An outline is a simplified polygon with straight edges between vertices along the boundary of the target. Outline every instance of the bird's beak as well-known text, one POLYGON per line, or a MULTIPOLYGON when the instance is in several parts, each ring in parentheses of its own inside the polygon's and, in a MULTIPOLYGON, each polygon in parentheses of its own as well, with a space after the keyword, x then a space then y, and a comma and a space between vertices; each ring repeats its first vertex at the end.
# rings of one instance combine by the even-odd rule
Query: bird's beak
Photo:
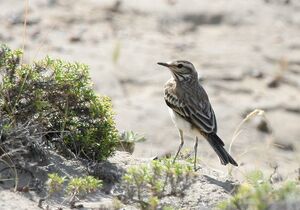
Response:
POLYGON ((169 63, 159 62, 156 64, 161 65, 166 67, 170 67, 171 65, 169 63))

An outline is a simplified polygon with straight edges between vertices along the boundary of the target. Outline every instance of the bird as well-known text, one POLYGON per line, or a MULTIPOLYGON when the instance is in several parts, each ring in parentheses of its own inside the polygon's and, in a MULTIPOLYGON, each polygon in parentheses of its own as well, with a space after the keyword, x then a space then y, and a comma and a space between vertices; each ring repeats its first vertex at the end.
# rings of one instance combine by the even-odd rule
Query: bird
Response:
POLYGON ((165 62, 159 62, 156 64, 166 67, 170 70, 172 77, 164 84, 164 99, 168 107, 173 122, 178 129, 181 142, 172 163, 174 163, 184 144, 184 133, 195 137, 194 152, 194 169, 196 172, 198 139, 202 136, 206 139, 219 158, 222 165, 226 165, 229 163, 235 166, 239 165, 224 148, 225 145, 221 138, 217 135, 217 123, 214 111, 210 103, 208 96, 206 92, 200 83, 197 71, 191 62, 183 60, 175 60, 177 61, 165 62))

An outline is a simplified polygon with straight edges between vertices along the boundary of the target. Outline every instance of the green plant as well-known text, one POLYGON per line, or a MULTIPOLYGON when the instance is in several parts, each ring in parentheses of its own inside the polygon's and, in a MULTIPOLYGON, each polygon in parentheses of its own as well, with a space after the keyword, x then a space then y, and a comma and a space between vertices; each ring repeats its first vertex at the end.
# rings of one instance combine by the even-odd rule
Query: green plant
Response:
POLYGON ((135 144, 137 142, 142 142, 146 140, 145 137, 139 134, 135 133, 132 131, 125 131, 120 134, 118 146, 118 150, 125 151, 130 152, 128 153, 133 153, 135 144))
POLYGON ((123 177, 123 186, 126 192, 126 200, 129 201, 138 202, 143 209, 156 209, 160 204, 160 199, 168 195, 172 195, 176 196, 181 195, 188 186, 193 182, 193 178, 195 174, 193 170, 192 164, 187 163, 183 163, 179 161, 173 164, 173 161, 170 159, 165 159, 161 160, 154 160, 149 164, 145 164, 138 166, 134 166, 129 168, 126 173, 123 177))
POLYGON ((60 176, 56 173, 50 173, 52 174, 48 174, 48 180, 47 182, 49 194, 53 194, 54 192, 58 192, 62 190, 64 182, 65 182, 65 177, 62 177, 60 176))
POLYGON ((154 196, 155 197, 150 197, 148 203, 149 203, 149 207, 151 207, 148 209, 155 210, 156 210, 159 204, 159 200, 158 197, 154 196))
POLYGON ((98 188, 102 187, 102 181, 94 178, 95 177, 89 176, 84 176, 86 177, 81 177, 71 178, 68 183, 66 190, 67 194, 72 195, 84 196, 89 193, 96 191, 98 188))
POLYGON ((7 116, 10 120, 8 124, 13 126, 19 123, 24 123, 28 121, 33 121, 39 124, 43 128, 44 138, 47 142, 53 145, 59 143, 58 149, 70 150, 78 156, 90 159, 99 160, 105 159, 111 155, 115 150, 116 145, 118 141, 118 135, 113 118, 113 114, 111 102, 109 98, 104 96, 99 96, 93 91, 90 78, 88 74, 89 70, 87 66, 83 64, 66 62, 56 59, 52 59, 48 57, 31 65, 25 64, 20 65, 20 58, 22 53, 19 51, 12 51, 4 46, 0 46, 0 70, 2 74, 2 81, 0 87, 0 116, 7 116))
POLYGON ((146 140, 144 136, 133 132, 134 131, 125 131, 121 133, 120 137, 120 141, 129 142, 142 142, 146 140))
POLYGON ((298 183, 291 181, 287 181, 280 186, 273 186, 264 176, 262 172, 258 170, 259 171, 252 171, 246 175, 246 182, 239 186, 236 193, 233 197, 226 201, 221 202, 218 207, 220 209, 227 209, 225 210, 235 209, 244 210, 248 209, 253 210, 263 210, 268 209, 269 206, 277 202, 287 201, 288 199, 299 198, 300 194, 300 188, 298 183))
POLYGON ((53 174, 48 174, 48 182, 47 180, 49 196, 53 194, 54 193, 63 192, 70 196, 70 203, 71 207, 74 207, 76 199, 85 197, 87 194, 95 192, 98 189, 102 187, 102 180, 99 180, 91 176, 77 177, 72 178, 70 179, 66 179, 66 177, 62 177, 60 176, 56 173, 51 173, 53 174), (64 185, 65 181, 67 183, 66 188, 64 185))

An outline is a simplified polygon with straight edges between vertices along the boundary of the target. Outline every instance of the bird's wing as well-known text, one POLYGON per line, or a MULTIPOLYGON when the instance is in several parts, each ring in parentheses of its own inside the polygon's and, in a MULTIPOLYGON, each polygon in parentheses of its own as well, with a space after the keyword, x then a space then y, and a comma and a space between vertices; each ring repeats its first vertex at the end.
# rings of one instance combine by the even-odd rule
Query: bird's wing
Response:
POLYGON ((175 95, 169 92, 165 92, 165 100, 168 106, 175 112, 193 125, 201 129, 202 132, 208 133, 217 132, 217 125, 215 115, 213 110, 210 104, 209 100, 203 100, 199 97, 195 96, 195 97, 190 96, 184 97, 185 98, 180 100, 176 95, 175 95))

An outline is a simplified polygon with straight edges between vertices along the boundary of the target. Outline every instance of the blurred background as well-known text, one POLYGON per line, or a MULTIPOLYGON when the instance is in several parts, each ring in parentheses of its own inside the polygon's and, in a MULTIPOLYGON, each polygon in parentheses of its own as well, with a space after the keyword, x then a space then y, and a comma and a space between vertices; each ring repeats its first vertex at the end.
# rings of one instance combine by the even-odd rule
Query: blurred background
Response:
MULTIPOLYGON (((255 109, 261 109, 265 111, 264 115, 250 117, 241 127, 242 131, 232 144, 231 152, 240 165, 239 169, 235 169, 234 173, 241 174, 248 170, 260 168, 271 171, 278 166, 278 174, 292 176, 297 174, 300 166, 300 4, 298 0, 254 0, 250 1, 232 0, 150 0, 80 0, 76 1, 70 0, 0 0, 0 42, 5 43, 12 48, 25 48, 24 61, 31 62, 46 56, 84 63, 90 66, 91 74, 95 89, 98 93, 110 96, 115 109, 117 126, 120 131, 131 130, 145 136, 147 140, 136 145, 134 155, 143 158, 175 153, 179 145, 178 133, 171 121, 163 97, 163 85, 171 76, 167 69, 160 67, 155 63, 179 59, 191 61, 197 69, 204 87, 207 91, 217 117, 219 133, 228 148, 237 128, 246 115, 255 109), (24 18, 27 25, 24 29, 24 18)), ((211 168, 227 172, 227 168, 220 165, 217 156, 205 141, 201 141, 199 148, 200 165, 211 168)), ((189 138, 184 148, 192 151, 194 140, 189 138)))

